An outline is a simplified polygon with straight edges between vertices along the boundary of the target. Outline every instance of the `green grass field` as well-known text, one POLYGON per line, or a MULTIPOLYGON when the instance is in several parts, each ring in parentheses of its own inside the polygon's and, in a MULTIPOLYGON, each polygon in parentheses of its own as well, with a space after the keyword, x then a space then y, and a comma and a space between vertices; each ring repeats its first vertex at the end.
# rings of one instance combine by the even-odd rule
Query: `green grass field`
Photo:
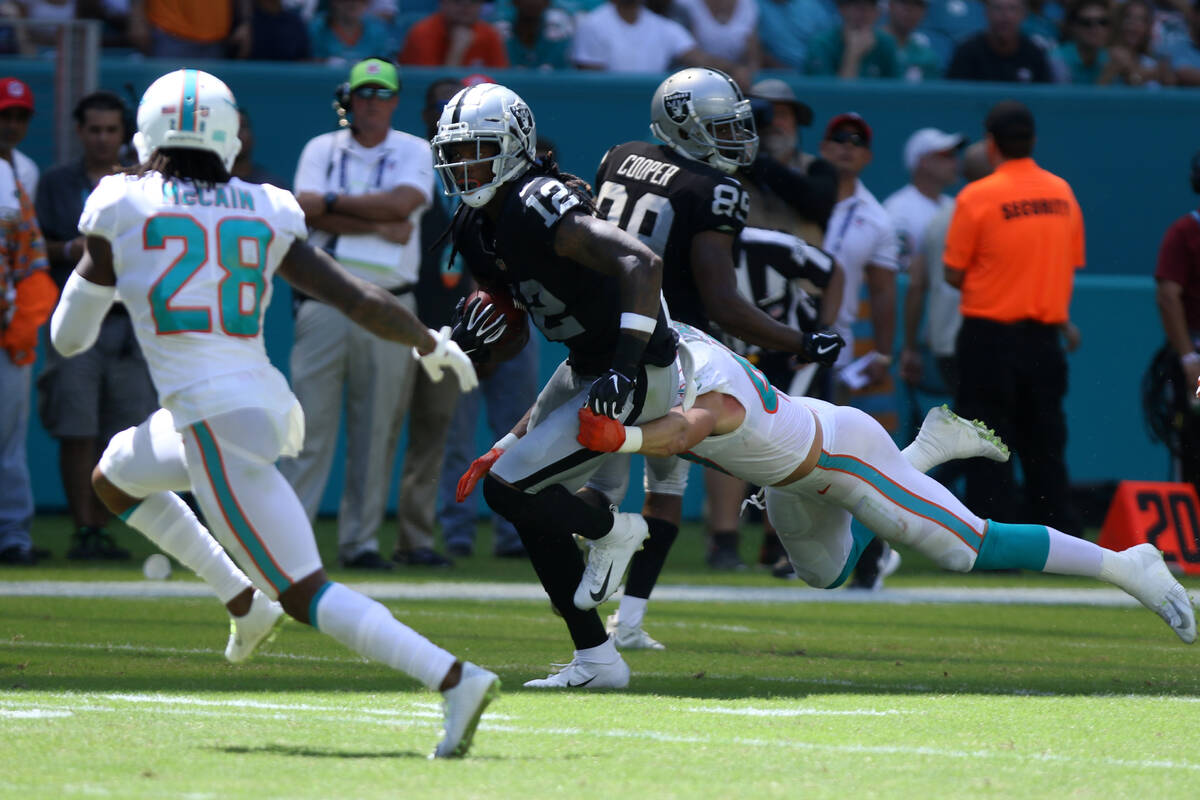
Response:
MULTIPOLYGON (((1200 650, 1182 645, 1157 617, 1137 607, 867 602, 661 602, 652 605, 646 628, 669 647, 666 651, 627 653, 635 678, 628 690, 564 695, 525 690, 520 685, 571 655, 564 629, 543 600, 385 600, 400 618, 457 654, 497 670, 505 691, 483 719, 470 757, 453 763, 426 760, 439 735, 439 697, 383 667, 369 664, 309 628, 291 623, 259 658, 235 668, 222 659, 227 617, 213 599, 11 596, 15 582, 124 580, 153 589, 136 568, 150 548, 129 536, 138 557, 132 564, 79 568, 61 560, 0 573, 9 592, 0 598, 0 735, 3 739, 0 797, 37 798, 712 797, 1200 797, 1200 650)), ((1012 575, 947 575, 907 552, 905 566, 887 588, 1093 588, 1088 580, 1012 575)), ((686 528, 662 583, 796 589, 757 571, 719 576, 702 568, 698 530, 686 528)), ((367 586, 449 579, 532 583, 529 565, 477 556, 439 573, 398 571, 367 586)), ((38 520, 37 538, 60 555, 67 537, 64 520, 38 520)), ((361 583, 360 575, 334 571, 334 578, 361 583)), ((320 539, 331 544, 330 526, 322 523, 320 539)), ((191 580, 177 572, 171 586, 191 580)))

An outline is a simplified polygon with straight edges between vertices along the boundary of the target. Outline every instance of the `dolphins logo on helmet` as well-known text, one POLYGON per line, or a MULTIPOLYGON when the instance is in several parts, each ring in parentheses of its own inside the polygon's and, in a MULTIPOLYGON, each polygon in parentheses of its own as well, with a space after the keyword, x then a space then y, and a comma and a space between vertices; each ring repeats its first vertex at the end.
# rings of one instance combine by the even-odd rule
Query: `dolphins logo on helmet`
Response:
POLYGON ((145 163, 158 148, 182 148, 202 150, 215 153, 229 170, 242 146, 238 134, 240 122, 236 101, 232 93, 224 83, 209 73, 193 69, 182 69, 164 75, 155 80, 143 95, 137 111, 137 131, 132 139, 140 160, 145 163))

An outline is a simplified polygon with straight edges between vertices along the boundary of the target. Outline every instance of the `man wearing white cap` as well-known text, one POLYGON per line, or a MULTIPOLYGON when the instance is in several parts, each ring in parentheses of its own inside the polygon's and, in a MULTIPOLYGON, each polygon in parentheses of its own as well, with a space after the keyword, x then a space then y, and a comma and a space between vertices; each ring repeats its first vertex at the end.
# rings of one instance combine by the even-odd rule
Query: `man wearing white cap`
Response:
MULTIPOLYGON (((883 206, 893 221, 900 247, 900 269, 908 273, 914 255, 920 252, 925 232, 930 222, 940 210, 952 205, 954 200, 944 191, 958 179, 959 152, 964 143, 964 137, 957 133, 949 133, 933 128, 922 128, 913 133, 906 142, 903 154, 905 166, 910 175, 910 182, 884 200, 883 206)), ((919 357, 913 343, 906 338, 900 372, 907 380, 915 365, 905 363, 919 357)), ((909 304, 906 300, 905 331, 909 331, 909 304)))

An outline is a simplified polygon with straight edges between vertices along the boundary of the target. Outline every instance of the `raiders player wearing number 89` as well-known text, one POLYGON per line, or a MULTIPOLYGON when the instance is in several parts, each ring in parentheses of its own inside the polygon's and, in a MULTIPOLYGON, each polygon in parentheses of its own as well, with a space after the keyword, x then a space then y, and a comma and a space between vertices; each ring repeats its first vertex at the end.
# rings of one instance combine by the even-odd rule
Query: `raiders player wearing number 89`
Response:
MULTIPOLYGON (((512 522, 550 599, 566 623, 576 650, 569 667, 527 687, 624 687, 630 671, 609 639, 595 607, 617 589, 629 560, 648 534, 643 517, 587 504, 574 493, 600 468, 628 472, 628 456, 593 453, 576 442, 580 407, 626 422, 660 416, 671 406, 677 382, 675 338, 660 302, 662 261, 650 248, 613 224, 596 218, 586 183, 559 172, 553 161, 535 160, 536 134, 532 112, 515 92, 493 83, 463 89, 445 105, 433 143, 436 167, 448 193, 464 201, 453 228, 454 244, 483 289, 506 290, 519 299, 546 339, 563 343, 569 352, 524 419, 487 454, 474 462, 459 484, 460 503, 484 475, 484 497, 492 509, 512 522), (591 540, 586 568, 571 533, 591 540)), ((474 335, 469 319, 455 328, 462 335, 474 335)), ((479 325, 491 318, 479 314, 479 325)))
MULTIPOLYGON (((713 68, 689 68, 674 73, 661 83, 650 100, 650 130, 662 143, 629 142, 608 150, 596 175, 598 213, 638 237, 663 258, 663 291, 671 318, 713 335, 721 332, 761 348, 798 355, 804 361, 833 364, 841 347, 841 338, 830 331, 805 332, 774 320, 738 291, 734 259, 734 241, 746 223, 751 199, 733 174, 753 163, 759 145, 750 103, 730 76, 713 68)), ((642 511, 651 531, 645 549, 634 558, 618 617, 618 645, 656 647, 640 630, 640 621, 651 591, 678 530, 689 464, 676 458, 649 458, 646 462, 646 500, 642 511)), ((605 472, 588 483, 588 488, 616 503, 626 492, 628 476, 605 472)), ((709 517, 715 533, 735 528, 740 495, 709 517)))

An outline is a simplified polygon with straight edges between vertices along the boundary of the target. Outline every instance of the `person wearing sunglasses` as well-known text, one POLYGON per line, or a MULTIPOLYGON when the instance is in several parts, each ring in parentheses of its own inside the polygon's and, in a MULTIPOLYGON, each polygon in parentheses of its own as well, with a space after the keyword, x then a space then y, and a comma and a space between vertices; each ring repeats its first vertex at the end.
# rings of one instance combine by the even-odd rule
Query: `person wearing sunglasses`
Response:
MULTIPOLYGON (((430 203, 433 180, 432 152, 426 140, 392 129, 392 118, 399 102, 400 82, 396 65, 375 56, 356 63, 335 96, 343 128, 311 139, 301 153, 293 187, 309 227, 312 244, 329 252, 346 270, 391 292, 412 312, 417 308, 413 294, 421 259, 420 221, 430 203)), ((389 570, 392 565, 380 555, 376 531, 382 522, 398 432, 410 406, 415 362, 402 347, 347 324, 334 307, 295 292, 295 335, 291 358, 291 383, 308 420, 304 447, 296 459, 285 459, 279 467, 298 494, 310 519, 318 512, 333 460, 345 395, 347 437, 344 490, 338 516, 339 556, 345 567, 389 570)))
POLYGON ((1111 23, 1110 5, 1104 0, 1082 0, 1070 9, 1067 25, 1068 39, 1058 46, 1052 57, 1052 65, 1059 81, 1079 85, 1093 85, 1098 83, 1106 70, 1109 60, 1107 45, 1110 39, 1111 23))

